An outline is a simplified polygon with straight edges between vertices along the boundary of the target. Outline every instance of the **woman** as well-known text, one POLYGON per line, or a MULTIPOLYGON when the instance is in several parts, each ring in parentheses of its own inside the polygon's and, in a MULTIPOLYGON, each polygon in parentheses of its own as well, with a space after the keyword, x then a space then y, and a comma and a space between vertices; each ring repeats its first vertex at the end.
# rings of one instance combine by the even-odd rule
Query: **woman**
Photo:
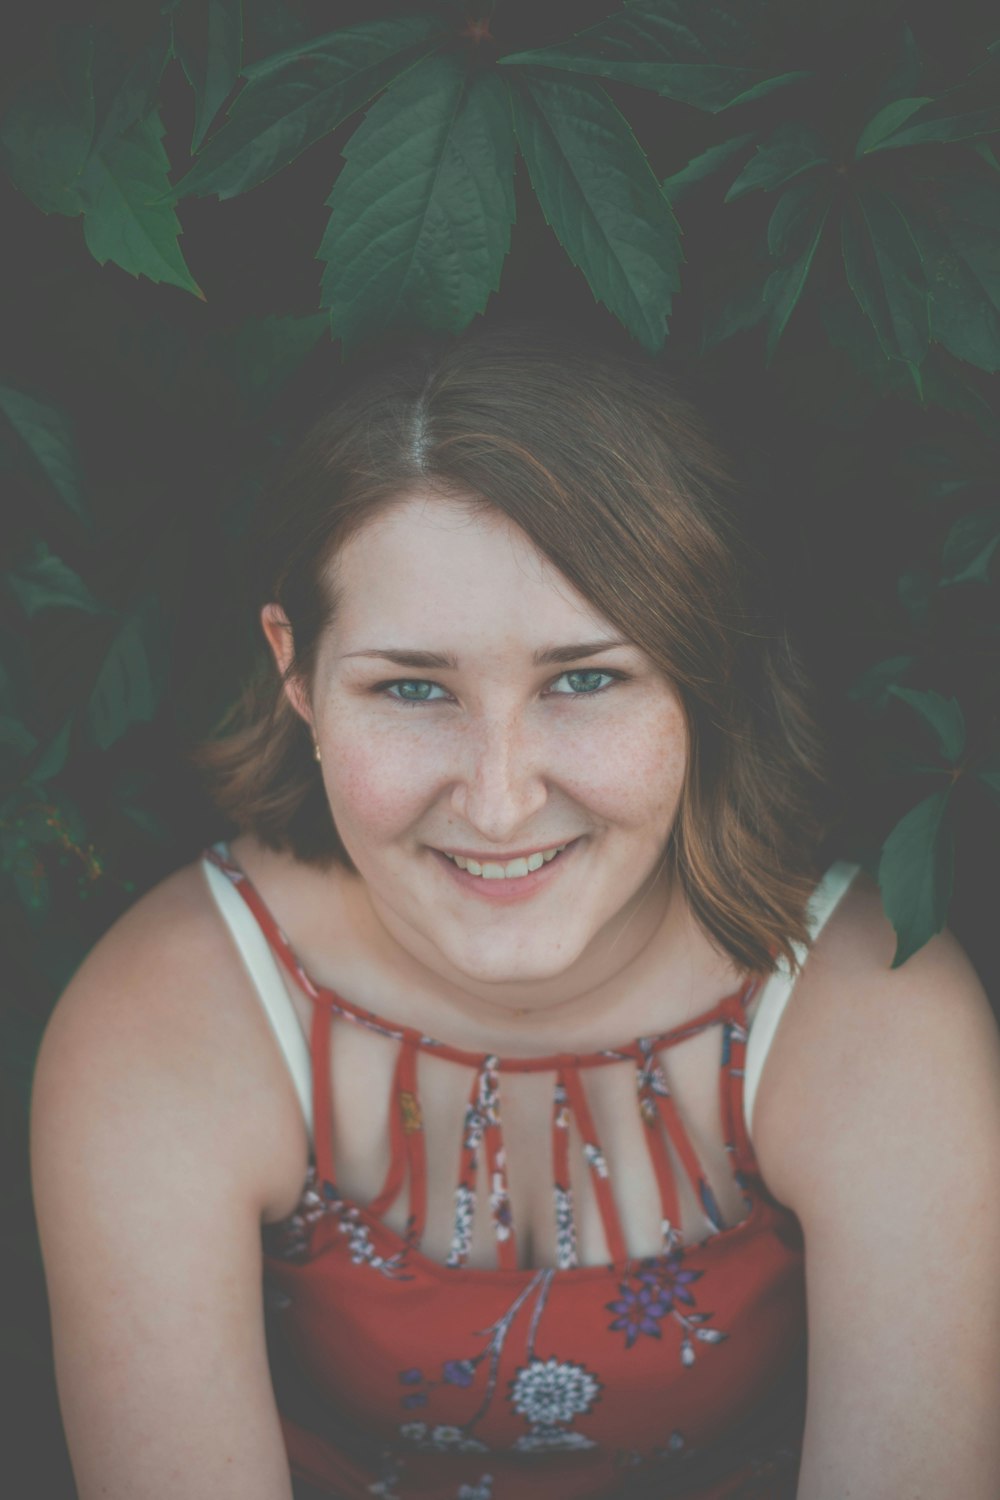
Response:
POLYGON ((82 1497, 286 1500, 294 1494, 478 1500, 628 1496, 991 1497, 1000 1475, 995 1404, 1000 1386, 1000 1051, 995 1023, 968 961, 947 934, 892 971, 893 938, 870 880, 822 856, 820 748, 791 652, 755 611, 749 555, 726 508, 732 483, 699 418, 649 361, 563 336, 513 328, 384 355, 305 438, 264 505, 256 599, 270 657, 226 734, 201 751, 219 803, 241 832, 148 893, 96 946, 60 1001, 43 1043, 33 1096, 33 1169, 65 1426, 82 1497))

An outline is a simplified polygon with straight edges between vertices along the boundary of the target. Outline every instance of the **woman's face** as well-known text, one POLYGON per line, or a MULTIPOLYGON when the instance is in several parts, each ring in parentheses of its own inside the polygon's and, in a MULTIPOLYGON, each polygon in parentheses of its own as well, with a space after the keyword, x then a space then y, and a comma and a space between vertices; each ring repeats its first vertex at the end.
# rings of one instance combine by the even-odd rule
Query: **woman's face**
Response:
MULTIPOLYGON (((596 952, 621 937, 628 916, 655 883, 681 791, 688 751, 685 721, 676 693, 643 653, 617 633, 503 515, 474 513, 455 502, 412 494, 371 522, 342 549, 337 563, 338 614, 320 643, 311 702, 296 704, 311 719, 322 757, 320 767, 336 827, 385 926, 413 955, 445 976, 480 987, 542 984, 573 972, 585 980, 596 952)), ((276 606, 265 607, 264 626, 281 664, 289 639, 276 606)), ((623 964, 630 957, 627 937, 619 947, 623 964)))

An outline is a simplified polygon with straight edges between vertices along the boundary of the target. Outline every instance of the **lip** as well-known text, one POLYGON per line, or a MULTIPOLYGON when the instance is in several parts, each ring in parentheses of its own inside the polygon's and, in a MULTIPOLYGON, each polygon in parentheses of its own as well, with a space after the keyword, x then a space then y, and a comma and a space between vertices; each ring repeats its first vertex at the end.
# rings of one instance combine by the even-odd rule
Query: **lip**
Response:
MULTIPOLYGON (((453 863, 444 852, 435 848, 430 851, 446 874, 465 892, 481 900, 496 904, 511 904, 531 898, 556 878, 583 840, 579 837, 567 843, 562 853, 525 876, 508 879, 486 879, 463 870, 453 863)), ((490 862, 507 862, 497 860, 494 856, 490 862)))
POLYGON ((549 845, 528 847, 522 850, 503 853, 475 851, 469 849, 459 848, 435 849, 435 851, 448 855, 471 859, 481 864, 490 863, 505 864, 519 858, 526 858, 535 853, 544 853, 563 846, 568 847, 576 838, 551 841, 549 845))

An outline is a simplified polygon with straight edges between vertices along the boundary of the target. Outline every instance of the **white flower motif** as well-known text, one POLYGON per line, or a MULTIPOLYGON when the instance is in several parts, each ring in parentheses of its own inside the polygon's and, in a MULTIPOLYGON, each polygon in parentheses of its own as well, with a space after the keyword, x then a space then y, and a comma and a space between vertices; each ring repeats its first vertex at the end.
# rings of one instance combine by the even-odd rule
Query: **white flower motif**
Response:
POLYGON ((471 1243, 475 1202, 474 1193, 462 1183, 456 1187, 455 1220, 452 1241, 446 1263, 449 1267, 459 1266, 467 1259, 471 1243))
POLYGON ((582 1148, 585 1159, 600 1178, 608 1178, 608 1170, 605 1158, 601 1150, 597 1146, 584 1141, 582 1148))
POLYGON ((556 1424, 570 1422, 576 1416, 589 1410, 601 1392, 601 1382, 581 1365, 574 1362, 561 1362, 553 1358, 547 1361, 535 1360, 518 1370, 511 1384, 509 1399, 514 1407, 535 1427, 552 1427, 556 1424))
POLYGON ((534 1452, 572 1449, 581 1450, 596 1447, 597 1443, 583 1434, 558 1427, 537 1427, 530 1432, 519 1437, 513 1445, 513 1450, 521 1452, 534 1452))
POLYGON ((456 1500, 492 1500, 493 1494, 493 1475, 484 1473, 474 1484, 464 1484, 460 1485, 456 1495, 456 1500))
POLYGON ((480 1452, 489 1452, 488 1446, 479 1440, 470 1436, 464 1429, 450 1425, 441 1424, 432 1429, 428 1441, 437 1451, 480 1452))

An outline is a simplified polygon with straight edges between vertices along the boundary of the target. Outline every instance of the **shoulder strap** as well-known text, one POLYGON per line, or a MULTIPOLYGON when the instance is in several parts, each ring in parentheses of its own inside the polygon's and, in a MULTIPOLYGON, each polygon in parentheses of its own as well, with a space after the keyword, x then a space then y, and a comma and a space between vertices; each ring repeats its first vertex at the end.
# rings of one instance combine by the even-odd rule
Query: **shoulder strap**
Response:
MULTIPOLYGON (((752 1139, 752 1113, 762 1069, 795 983, 786 961, 782 958, 765 984, 751 1026, 746 1050, 743 1102, 747 1135, 752 1139)), ((817 886, 809 902, 808 923, 811 938, 814 942, 860 870, 860 866, 839 860, 829 868, 817 886)), ((800 968, 807 961, 807 949, 796 943, 794 949, 800 968)))
POLYGON ((252 913, 227 876, 208 859, 202 859, 202 865, 209 888, 238 949, 263 1006, 291 1074, 302 1109, 311 1145, 313 1141, 313 1115, 310 1050, 268 942, 252 913))

